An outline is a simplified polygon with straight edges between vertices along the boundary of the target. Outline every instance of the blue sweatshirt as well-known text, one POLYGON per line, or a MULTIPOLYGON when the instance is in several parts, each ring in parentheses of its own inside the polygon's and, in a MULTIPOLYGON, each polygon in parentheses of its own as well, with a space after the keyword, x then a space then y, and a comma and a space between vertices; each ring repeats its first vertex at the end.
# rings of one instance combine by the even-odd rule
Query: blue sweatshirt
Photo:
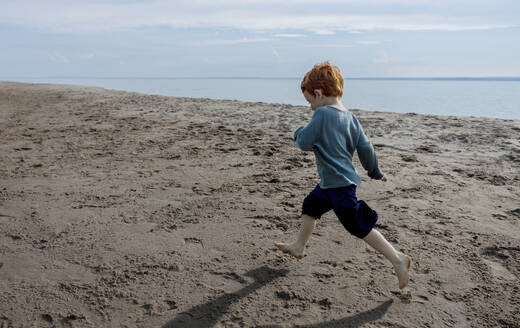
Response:
POLYGON ((321 179, 319 186, 323 189, 343 187, 354 184, 359 185, 361 180, 353 165, 353 154, 356 149, 363 168, 367 170, 369 177, 373 179, 381 179, 383 174, 378 167, 378 161, 372 146, 355 115, 346 110, 340 110, 330 106, 316 108, 309 124, 298 128, 294 134, 294 139, 301 150, 308 151, 313 150, 316 158, 318 172, 321 179))

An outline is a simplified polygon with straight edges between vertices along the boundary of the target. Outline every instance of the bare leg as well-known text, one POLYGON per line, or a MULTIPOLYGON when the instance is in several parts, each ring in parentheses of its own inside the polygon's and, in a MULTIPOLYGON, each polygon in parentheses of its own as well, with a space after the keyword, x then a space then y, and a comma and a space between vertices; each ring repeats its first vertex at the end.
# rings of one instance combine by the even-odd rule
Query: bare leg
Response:
POLYGON ((399 289, 405 288, 408 283, 409 279, 409 274, 411 263, 411 257, 400 252, 395 249, 384 237, 380 232, 373 228, 370 233, 363 239, 366 243, 384 255, 392 264, 394 268, 399 281, 399 289))
POLYGON ((297 240, 293 244, 277 243, 273 244, 277 247, 282 251, 291 255, 299 259, 303 258, 304 254, 304 250, 307 243, 315 227, 316 221, 313 217, 303 214, 302 217, 303 221, 301 231, 299 232, 297 240))

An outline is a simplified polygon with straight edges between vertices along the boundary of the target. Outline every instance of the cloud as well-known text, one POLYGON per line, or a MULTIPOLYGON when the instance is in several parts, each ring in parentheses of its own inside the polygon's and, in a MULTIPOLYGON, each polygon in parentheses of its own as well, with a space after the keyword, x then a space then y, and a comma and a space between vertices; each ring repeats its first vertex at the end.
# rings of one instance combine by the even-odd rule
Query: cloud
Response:
POLYGON ((222 39, 206 40, 199 42, 194 43, 194 45, 201 46, 205 46, 226 45, 233 45, 247 43, 253 43, 271 41, 276 39, 270 38, 243 38, 241 39, 222 39))
POLYGON ((336 34, 336 32, 332 30, 328 29, 320 29, 318 30, 314 30, 313 32, 317 35, 332 35, 336 34))
POLYGON ((274 37, 283 38, 298 38, 305 37, 305 35, 303 34, 294 34, 282 33, 280 34, 275 34, 274 37))
MULTIPOLYGON (((90 33, 158 26, 174 28, 227 28, 249 30, 280 31, 284 30, 313 32, 322 35, 334 34, 338 31, 360 31, 380 29, 395 30, 439 30, 448 31, 481 30, 511 27, 520 25, 515 21, 507 20, 507 12, 500 16, 483 16, 467 12, 467 16, 451 14, 449 9, 454 6, 447 0, 439 0, 434 3, 429 0, 325 0, 320 3, 320 10, 309 10, 307 5, 316 3, 309 0, 286 0, 284 10, 277 9, 279 1, 271 0, 253 0, 245 2, 234 0, 185 0, 169 1, 165 0, 143 1, 86 1, 50 0, 46 1, 28 0, 18 0, 2 3, 0 14, 0 24, 15 25, 63 33, 90 33), (388 13, 375 15, 358 13, 370 13, 375 4, 379 12, 385 12, 384 8, 389 8, 388 13), (436 9, 436 14, 426 15, 416 14, 420 12, 430 12, 429 9, 436 9), (399 6, 399 15, 395 14, 395 5, 399 6)), ((461 1, 467 4, 468 11, 473 10, 477 6, 468 1, 461 1)), ((482 1, 478 3, 481 12, 485 2, 482 1)), ((492 10, 496 9, 488 4, 492 10)), ((500 10, 505 12, 508 8, 500 10)))
POLYGON ((350 48, 354 46, 347 44, 310 44, 312 45, 307 45, 304 47, 317 48, 350 48))
POLYGON ((66 56, 58 52, 53 52, 49 54, 48 55, 47 57, 52 61, 56 63, 63 64, 69 64, 70 62, 69 58, 66 56))
MULTIPOLYGON (((319 5, 335 5, 342 4, 357 5, 361 4, 380 5, 390 5, 403 4, 407 5, 428 4, 432 2, 432 0, 321 0, 319 5)), ((239 5, 245 3, 240 0, 191 0, 192 3, 198 5, 211 5, 218 7, 225 5, 239 5)), ((246 4, 251 5, 259 4, 263 5, 280 5, 280 0, 248 0, 246 4)), ((297 5, 316 4, 316 0, 284 0, 284 3, 290 5, 297 5)), ((444 0, 445 3, 451 0, 444 0)), ((438 1, 442 2, 443 0, 438 1)))
POLYGON ((373 40, 361 40, 363 41, 358 41, 359 44, 371 45, 375 45, 383 43, 381 41, 373 40))
POLYGON ((93 53, 85 53, 87 54, 83 54, 78 57, 83 60, 88 60, 93 59, 96 55, 93 53))
POLYGON ((419 61, 421 60, 417 59, 402 57, 394 57, 385 52, 383 52, 381 56, 377 58, 374 59, 373 62, 379 64, 415 64, 421 62, 419 61))

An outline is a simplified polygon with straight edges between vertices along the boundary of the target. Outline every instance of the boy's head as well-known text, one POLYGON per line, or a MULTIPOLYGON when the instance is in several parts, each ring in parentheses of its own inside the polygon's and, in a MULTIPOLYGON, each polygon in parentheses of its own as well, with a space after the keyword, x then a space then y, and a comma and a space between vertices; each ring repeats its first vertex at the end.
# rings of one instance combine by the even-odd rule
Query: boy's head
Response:
POLYGON ((322 95, 326 97, 342 97, 343 93, 343 87, 344 81, 339 69, 335 66, 331 65, 328 61, 316 65, 305 75, 301 83, 302 94, 306 92, 313 96, 315 95, 315 90, 321 90, 322 95))

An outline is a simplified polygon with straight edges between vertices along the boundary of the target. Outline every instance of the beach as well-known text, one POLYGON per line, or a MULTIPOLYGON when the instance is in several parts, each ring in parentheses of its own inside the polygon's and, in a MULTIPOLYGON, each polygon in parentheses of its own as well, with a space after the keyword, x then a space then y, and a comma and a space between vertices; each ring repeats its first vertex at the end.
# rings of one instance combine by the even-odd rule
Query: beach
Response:
POLYGON ((160 96, 77 86, 0 82, 0 301, 0 327, 520 327, 520 120, 390 113, 352 109, 373 144, 388 183, 369 179, 356 158, 356 165, 363 181, 356 194, 379 213, 377 228, 397 248, 413 258, 409 297, 400 296, 392 266, 381 256, 346 231, 331 211, 319 220, 302 261, 278 252, 272 242, 293 240, 299 228, 302 200, 319 181, 313 153, 300 151, 292 139, 293 131, 310 120, 313 112, 306 106, 160 96))

